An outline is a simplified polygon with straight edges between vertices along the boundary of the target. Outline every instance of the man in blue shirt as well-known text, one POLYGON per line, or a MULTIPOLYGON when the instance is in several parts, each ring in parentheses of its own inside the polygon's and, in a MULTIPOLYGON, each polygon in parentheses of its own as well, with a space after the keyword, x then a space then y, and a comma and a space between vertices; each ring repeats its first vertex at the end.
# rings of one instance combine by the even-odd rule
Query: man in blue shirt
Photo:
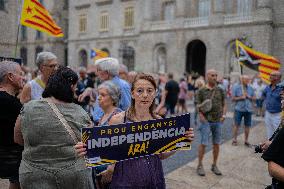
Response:
POLYGON ((265 122, 267 133, 267 139, 269 139, 278 127, 281 121, 281 96, 280 94, 282 90, 277 84, 280 83, 281 78, 281 74, 279 71, 275 71, 270 74, 270 80, 271 84, 265 88, 265 89, 262 96, 263 97, 266 109, 265 114, 265 122))
MULTIPOLYGON (((118 87, 119 87, 121 94, 121 96, 118 107, 119 108, 123 110, 127 110, 131 103, 131 91, 129 83, 124 80, 120 79, 118 75, 119 75, 119 63, 117 59, 113 58, 103 58, 98 60, 94 63, 97 69, 97 74, 100 80, 102 81, 106 81, 110 80, 118 87)), ((92 115, 94 123, 96 124, 100 119, 103 115, 103 111, 99 105, 97 99, 93 107, 92 115)), ((86 96, 90 96, 92 93, 93 89, 89 88, 85 90, 85 92, 79 97, 79 101, 82 101, 86 96)))
POLYGON ((235 101, 235 105, 234 120, 235 124, 233 128, 233 141, 232 145, 237 145, 237 138, 238 130, 241 125, 242 118, 244 118, 245 134, 245 140, 244 144, 249 147, 250 145, 248 141, 249 132, 252 125, 252 120, 253 104, 253 100, 255 100, 254 90, 253 89, 249 84, 249 78, 246 74, 241 77, 242 82, 241 83, 234 86, 232 96, 232 100, 235 101))

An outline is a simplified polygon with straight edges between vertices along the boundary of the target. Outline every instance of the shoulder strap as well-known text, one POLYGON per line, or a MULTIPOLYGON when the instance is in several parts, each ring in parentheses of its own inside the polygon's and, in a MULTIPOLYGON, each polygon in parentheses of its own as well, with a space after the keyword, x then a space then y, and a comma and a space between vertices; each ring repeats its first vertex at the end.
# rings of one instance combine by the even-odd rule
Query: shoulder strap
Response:
POLYGON ((216 89, 214 88, 210 98, 212 100, 215 94, 216 89))
POLYGON ((75 144, 79 142, 74 132, 70 126, 67 122, 66 120, 59 110, 55 104, 51 102, 46 99, 43 100, 46 101, 51 108, 53 110, 57 117, 63 125, 66 130, 73 140, 75 144))
POLYGON ((44 83, 41 79, 37 78, 36 77, 35 82, 38 83, 44 90, 45 88, 46 87, 44 83))

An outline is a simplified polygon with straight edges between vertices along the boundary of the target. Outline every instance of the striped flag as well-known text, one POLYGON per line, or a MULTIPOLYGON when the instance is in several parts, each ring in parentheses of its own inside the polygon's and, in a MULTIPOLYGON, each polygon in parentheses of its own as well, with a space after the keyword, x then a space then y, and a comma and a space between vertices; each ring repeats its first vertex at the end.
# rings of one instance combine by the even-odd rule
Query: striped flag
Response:
POLYGON ((21 24, 25 26, 30 27, 36 30, 47 33, 48 34, 55 37, 63 37, 64 35, 61 29, 55 22, 49 13, 42 4, 39 3, 38 0, 24 0, 21 16, 21 24))
POLYGON ((236 40, 236 54, 241 65, 245 66, 258 72, 259 72, 260 78, 265 82, 269 84, 270 82, 270 73, 274 71, 279 71, 281 66, 279 60, 272 56, 258 52, 248 47, 242 43, 238 40, 236 40))
POLYGON ((92 49, 91 50, 91 54, 90 52, 91 60, 92 58, 94 62, 95 61, 99 59, 108 57, 109 56, 107 52, 104 51, 99 49, 94 48, 92 49))

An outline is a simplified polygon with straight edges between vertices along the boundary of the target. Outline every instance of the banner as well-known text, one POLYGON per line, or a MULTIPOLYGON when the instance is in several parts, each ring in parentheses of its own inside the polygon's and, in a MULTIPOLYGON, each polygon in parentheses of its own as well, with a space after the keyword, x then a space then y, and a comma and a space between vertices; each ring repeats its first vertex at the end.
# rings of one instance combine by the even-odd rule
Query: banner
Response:
POLYGON ((153 154, 159 154, 161 153, 179 150, 188 150, 191 148, 191 144, 184 135, 190 126, 190 114, 187 114, 169 118, 121 124, 116 125, 87 128, 82 128, 82 141, 87 144, 87 166, 94 167, 106 164, 115 163, 115 162, 140 157, 153 154))
POLYGON ((21 19, 20 21, 22 25, 33 28, 34 29, 48 34, 55 37, 63 37, 64 35, 61 28, 59 27, 51 16, 47 9, 37 0, 24 0, 23 6, 22 8, 21 19))
POLYGON ((20 66, 22 63, 22 59, 21 58, 17 58, 5 57, 1 57, 0 55, 0 62, 3 61, 10 61, 18 63, 20 66))
POLYGON ((236 55, 240 64, 258 72, 259 72, 260 78, 265 82, 270 85, 270 74, 274 71, 279 71, 281 66, 280 61, 274 57, 257 51, 253 49, 248 47, 242 43, 238 40, 236 40, 236 55))
POLYGON ((108 52, 106 52, 102 50, 95 48, 93 48, 92 50, 91 48, 90 57, 94 62, 99 59, 108 57, 109 56, 108 52))

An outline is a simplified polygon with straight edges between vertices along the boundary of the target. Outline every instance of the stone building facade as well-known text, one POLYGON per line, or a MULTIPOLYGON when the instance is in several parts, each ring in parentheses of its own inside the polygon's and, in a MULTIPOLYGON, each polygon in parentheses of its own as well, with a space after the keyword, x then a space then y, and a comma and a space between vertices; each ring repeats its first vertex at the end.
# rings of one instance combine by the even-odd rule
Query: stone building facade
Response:
MULTIPOLYGON (((63 30, 64 38, 57 38, 51 37, 46 34, 27 27, 21 26, 19 27, 18 42, 17 53, 17 57, 21 57, 23 61, 24 65, 35 68, 35 61, 37 53, 43 51, 50 51, 55 53, 58 57, 59 62, 63 65, 67 65, 67 57, 68 19, 68 0, 53 1, 47 0, 39 0, 50 13, 53 18, 56 22, 63 30)), ((21 12, 21 1, 15 0, 0 0, 0 43, 0 56, 13 57, 15 56, 16 43, 18 27, 19 20, 19 16, 21 12)))
POLYGON ((109 52, 111 56, 116 57, 128 66, 130 70, 134 69, 139 71, 160 72, 173 72, 180 75, 185 72, 198 72, 203 75, 207 69, 214 68, 224 75, 237 71, 234 55, 231 48, 232 42, 237 38, 241 38, 255 49, 275 56, 284 62, 284 27, 284 2, 277 0, 79 0, 69 0, 69 16, 68 61, 71 66, 87 65, 92 62, 89 49, 98 48, 109 52))

